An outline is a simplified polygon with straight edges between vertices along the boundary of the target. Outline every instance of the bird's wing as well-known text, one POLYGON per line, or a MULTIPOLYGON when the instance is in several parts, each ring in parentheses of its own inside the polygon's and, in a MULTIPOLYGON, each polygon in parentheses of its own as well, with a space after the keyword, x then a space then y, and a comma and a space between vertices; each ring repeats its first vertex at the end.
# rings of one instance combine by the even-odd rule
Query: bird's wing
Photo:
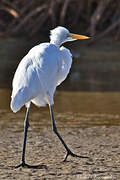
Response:
POLYGON ((70 70, 72 63, 72 55, 70 51, 66 48, 62 46, 60 49, 60 54, 61 60, 60 58, 59 68, 57 76, 57 86, 61 84, 66 78, 70 70))
POLYGON ((39 106, 48 103, 45 97, 48 92, 49 94, 51 102, 52 104, 53 102, 53 95, 56 88, 56 76, 58 69, 58 59, 57 61, 59 50, 53 45, 51 45, 47 43, 43 43, 43 44, 36 46, 30 50, 28 54, 23 58, 18 67, 14 76, 13 83, 12 99, 11 103, 11 107, 14 112, 18 111, 22 106, 31 100, 33 99, 35 100, 39 95, 39 105, 38 102, 38 98, 37 100, 37 104, 35 101, 34 103, 39 106))
POLYGON ((11 109, 15 112, 21 108, 24 104, 28 102, 38 94, 38 89, 40 85, 38 82, 39 80, 35 69, 33 65, 33 63, 30 57, 29 58, 29 54, 27 54, 22 60, 19 65, 14 76, 13 83, 13 89, 11 99, 12 97, 11 104, 11 109))

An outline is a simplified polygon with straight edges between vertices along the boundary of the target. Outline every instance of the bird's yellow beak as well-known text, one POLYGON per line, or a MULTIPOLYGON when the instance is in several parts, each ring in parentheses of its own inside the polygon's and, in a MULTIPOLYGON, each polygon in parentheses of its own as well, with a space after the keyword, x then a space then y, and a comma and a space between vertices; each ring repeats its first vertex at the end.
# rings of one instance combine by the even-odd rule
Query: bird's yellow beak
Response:
POLYGON ((67 35, 70 36, 74 39, 80 39, 84 40, 85 39, 89 39, 90 37, 82 35, 70 33, 70 34, 67 35))

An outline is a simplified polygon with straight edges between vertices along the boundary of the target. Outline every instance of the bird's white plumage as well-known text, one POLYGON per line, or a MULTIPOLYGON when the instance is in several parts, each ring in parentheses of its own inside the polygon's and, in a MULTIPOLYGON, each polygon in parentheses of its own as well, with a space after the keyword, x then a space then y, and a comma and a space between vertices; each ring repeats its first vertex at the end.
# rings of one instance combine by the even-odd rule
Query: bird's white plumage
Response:
POLYGON ((50 43, 60 46, 59 45, 67 41, 68 39, 67 35, 69 32, 66 28, 59 26, 58 27, 50 31, 50 43))
POLYGON ((57 86, 61 84, 66 78, 70 70, 72 62, 72 55, 70 51, 66 48, 62 46, 60 49, 60 62, 59 69, 57 75, 57 86))
POLYGON ((65 34, 69 32, 68 30, 62 27, 59 27, 54 30, 51 33, 50 39, 51 39, 50 43, 43 43, 32 48, 28 53, 22 60, 19 65, 14 76, 13 83, 13 89, 11 99, 12 97, 11 104, 11 109, 15 112, 17 112, 23 105, 28 103, 31 102, 38 106, 43 106, 47 104, 48 104, 52 105, 54 102, 53 97, 57 86, 63 81, 64 81, 68 74, 72 63, 72 56, 69 50, 64 47, 60 47, 60 46, 65 40, 65 34), (55 39, 59 39, 59 41, 55 41, 55 39))

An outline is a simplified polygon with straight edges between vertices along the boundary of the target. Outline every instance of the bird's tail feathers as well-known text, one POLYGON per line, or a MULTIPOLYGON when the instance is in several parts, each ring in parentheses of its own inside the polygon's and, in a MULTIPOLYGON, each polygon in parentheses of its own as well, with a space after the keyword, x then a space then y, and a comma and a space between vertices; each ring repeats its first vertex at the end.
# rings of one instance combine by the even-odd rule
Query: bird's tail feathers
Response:
POLYGON ((29 93, 25 92, 28 90, 24 88, 24 89, 21 88, 17 93, 13 93, 11 99, 12 97, 10 108, 11 106, 12 111, 15 112, 19 111, 23 105, 28 103, 29 101, 28 97, 26 95, 29 93))

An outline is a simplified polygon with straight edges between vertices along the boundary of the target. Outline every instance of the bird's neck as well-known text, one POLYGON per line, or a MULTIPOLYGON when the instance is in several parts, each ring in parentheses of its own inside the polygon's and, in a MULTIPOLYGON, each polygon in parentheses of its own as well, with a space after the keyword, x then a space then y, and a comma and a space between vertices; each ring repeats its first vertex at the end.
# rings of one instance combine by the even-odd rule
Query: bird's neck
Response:
POLYGON ((63 41, 60 37, 52 36, 50 39, 50 43, 51 43, 57 46, 58 47, 60 47, 62 45, 63 41))
POLYGON ((59 43, 53 42, 55 41, 50 41, 51 44, 53 44, 59 48, 61 44, 59 43))

